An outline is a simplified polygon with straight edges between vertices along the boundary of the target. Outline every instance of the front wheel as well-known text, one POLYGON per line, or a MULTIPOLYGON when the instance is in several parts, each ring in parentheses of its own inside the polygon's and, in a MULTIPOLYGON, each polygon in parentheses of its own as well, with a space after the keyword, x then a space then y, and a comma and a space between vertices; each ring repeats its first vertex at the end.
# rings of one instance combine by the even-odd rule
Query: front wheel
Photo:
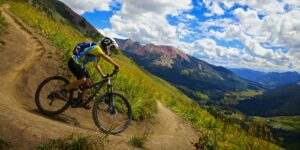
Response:
MULTIPOLYGON (((68 99, 64 99, 58 96, 57 92, 65 87, 69 82, 70 81, 65 78, 60 76, 53 76, 48 78, 41 82, 36 91, 35 96, 35 102, 39 111, 44 114, 47 115, 52 116, 57 115, 63 112, 68 108, 69 104, 69 103, 68 99)), ((72 94, 73 93, 68 93, 68 97, 71 98, 72 94)))
POLYGON ((116 93, 107 93, 95 101, 92 112, 94 122, 99 129, 105 133, 112 134, 117 134, 125 130, 129 125, 132 118, 132 110, 130 105, 128 101, 125 97, 120 94, 116 93))

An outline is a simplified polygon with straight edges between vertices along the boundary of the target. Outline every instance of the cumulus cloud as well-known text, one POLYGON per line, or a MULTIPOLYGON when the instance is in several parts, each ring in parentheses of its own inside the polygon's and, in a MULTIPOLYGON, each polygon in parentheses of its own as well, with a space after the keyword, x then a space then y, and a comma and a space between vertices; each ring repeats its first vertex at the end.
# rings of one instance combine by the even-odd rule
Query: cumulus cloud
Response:
MULTIPOLYGON (((217 0, 207 0, 206 5, 213 5, 213 3, 222 3, 227 8, 232 8, 233 4, 237 4, 250 7, 246 9, 238 8, 233 11, 233 15, 239 20, 237 22, 231 21, 235 24, 227 24, 224 26, 216 25, 222 28, 222 30, 218 31, 211 30, 207 31, 208 35, 219 39, 228 41, 233 40, 238 40, 244 45, 246 53, 255 58, 255 59, 245 59, 245 61, 249 61, 247 66, 249 66, 251 60, 257 61, 257 65, 261 64, 262 66, 267 64, 275 70, 285 70, 283 69, 299 70, 300 64, 299 65, 300 51, 300 26, 300 20, 295 18, 300 18, 300 3, 294 0, 284 0, 280 1, 266 0, 229 0, 225 1, 217 0), (286 54, 279 49, 272 49, 272 46, 280 46, 285 47, 289 50, 286 54), (268 48, 262 46, 262 43, 269 43, 270 47, 268 48)), ((202 28, 207 28, 210 24, 214 24, 213 20, 212 22, 203 23, 202 28)), ((213 8, 208 7, 212 12, 213 8)))
POLYGON ((179 39, 184 39, 188 37, 193 34, 195 34, 195 32, 189 29, 188 29, 187 25, 183 23, 179 23, 177 27, 177 35, 179 39))
POLYGON ((197 19, 194 15, 188 14, 179 14, 181 15, 177 16, 177 18, 180 22, 184 22, 187 23, 191 21, 196 21, 197 19))
POLYGON ((86 12, 92 12, 96 10, 108 11, 112 10, 110 8, 110 3, 113 1, 111 0, 59 0, 66 4, 70 7, 76 12, 79 14, 82 14, 86 12))
POLYGON ((234 62, 241 61, 241 58, 242 52, 240 49, 229 47, 224 47, 217 44, 213 39, 206 38, 204 39, 198 40, 193 43, 194 44, 194 48, 196 48, 199 50, 194 52, 193 56, 194 55, 201 58, 202 59, 217 65, 221 65, 223 66, 227 64, 233 64, 234 62))
POLYGON ((219 15, 223 15, 224 13, 223 7, 222 9, 219 2, 214 2, 207 0, 205 0, 203 1, 207 8, 210 9, 213 14, 219 15))
MULTIPOLYGON (((167 19, 166 19, 168 15, 172 16, 176 16, 180 15, 183 11, 188 10, 192 8, 190 0, 176 0, 172 1, 164 0, 149 0, 145 1, 127 0, 123 0, 121 10, 114 15, 111 19, 112 28, 116 33, 125 35, 129 38, 139 41, 143 43, 153 43, 166 44, 170 45, 170 41, 177 41, 177 27, 170 25, 167 19)), ((187 16, 188 19, 193 19, 193 16, 189 15, 191 16, 187 16)))
POLYGON ((114 30, 107 28, 103 28, 105 29, 97 29, 98 31, 104 35, 109 37, 122 39, 126 39, 126 37, 116 33, 114 30))

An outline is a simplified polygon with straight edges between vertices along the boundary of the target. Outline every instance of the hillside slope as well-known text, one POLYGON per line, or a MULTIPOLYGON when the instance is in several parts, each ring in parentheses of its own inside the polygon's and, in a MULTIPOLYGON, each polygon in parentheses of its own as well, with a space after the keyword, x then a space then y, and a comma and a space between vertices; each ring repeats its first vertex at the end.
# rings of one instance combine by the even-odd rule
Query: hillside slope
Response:
MULTIPOLYGON (((8 11, 7 4, 6 8, 1 10, 9 25, 5 35, 0 38, 6 43, 1 48, 1 61, 0 72, 5 78, 0 78, 0 99, 1 97, 0 106, 1 123, 0 133, 14 145, 11 149, 33 149, 36 144, 46 139, 66 135, 73 133, 95 134, 96 128, 92 121, 90 112, 79 109, 69 109, 64 114, 57 117, 50 118, 40 115, 37 111, 33 100, 33 96, 37 85, 45 78, 51 75, 58 74, 64 74, 63 70, 60 66, 62 62, 60 57, 54 55, 62 56, 60 52, 49 42, 37 34, 29 27, 8 11), (51 54, 54 54, 53 57, 47 57, 51 54)), ((191 142, 197 140, 196 132, 187 124, 164 106, 160 104, 158 108, 158 113, 157 124, 147 126, 145 129, 143 124, 134 123, 120 136, 115 136, 109 137, 112 142, 110 147, 116 149, 131 149, 127 143, 130 137, 142 131, 137 129, 144 129, 150 131, 150 136, 154 133, 155 138, 151 139, 146 147, 152 149, 161 149, 163 144, 166 149, 183 148, 194 148, 191 142), (168 117, 168 124, 160 123, 168 117), (176 128, 181 128, 180 132, 173 132, 176 128), (165 126, 169 124, 170 128, 165 126)))
POLYGON ((269 72, 271 73, 267 73, 260 77, 256 79, 256 82, 267 85, 274 88, 275 87, 279 87, 285 85, 290 84, 299 80, 300 80, 300 74, 297 72, 285 72, 281 73, 273 72, 269 72))
POLYGON ((234 106, 236 108, 243 112, 244 112, 249 115, 268 116, 287 116, 300 115, 300 85, 296 83, 286 85, 278 88, 266 91, 263 95, 255 97, 245 100, 241 101, 238 105, 234 106))
POLYGON ((251 81, 255 81, 259 78, 265 74, 267 73, 259 71, 258 71, 245 68, 228 68, 229 70, 233 72, 237 75, 243 78, 251 81))
POLYGON ((27 0, 27 2, 31 4, 35 7, 40 9, 47 13, 47 14, 50 18, 54 19, 58 16, 54 15, 57 13, 63 17, 58 18, 63 22, 66 22, 71 25, 75 27, 78 31, 87 37, 89 37, 95 39, 100 39, 104 36, 103 35, 99 33, 97 29, 90 24, 86 19, 79 15, 66 5, 60 1, 56 0, 50 0, 52 1, 44 0, 27 0))

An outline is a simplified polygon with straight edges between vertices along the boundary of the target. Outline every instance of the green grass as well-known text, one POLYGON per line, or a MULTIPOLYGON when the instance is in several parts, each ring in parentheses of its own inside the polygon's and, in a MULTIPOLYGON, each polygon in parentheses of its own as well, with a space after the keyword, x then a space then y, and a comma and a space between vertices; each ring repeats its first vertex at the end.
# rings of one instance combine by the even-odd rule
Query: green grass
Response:
POLYGON ((252 118, 256 119, 254 120, 259 120, 264 121, 271 126, 276 128, 280 128, 289 131, 299 132, 300 134, 300 116, 286 116, 268 117, 260 117, 256 116, 252 118))
POLYGON ((64 150, 96 150, 105 149, 105 147, 107 135, 98 136, 94 135, 95 136, 89 136, 77 135, 71 134, 71 135, 61 138, 54 139, 50 139, 47 141, 38 145, 37 144, 37 149, 40 150, 57 150, 55 149, 64 150))
POLYGON ((268 119, 269 119, 271 123, 269 123, 273 126, 276 126, 287 130, 291 130, 296 131, 300 133, 300 116, 279 116, 277 117, 268 117, 268 119))
POLYGON ((3 16, 2 15, 1 10, 0 12, 0 32, 2 32, 6 25, 7 25, 3 16))
POLYGON ((5 149, 9 147, 9 143, 1 137, 0 138, 0 149, 5 149))
MULTIPOLYGON (((4 18, 1 13, 1 10, 0 12, 0 35, 1 35, 7 26, 7 24, 4 18)), ((6 43, 0 39, 0 45, 4 45, 6 43)))
POLYGON ((130 138, 129 144, 135 147, 143 148, 145 144, 149 139, 149 135, 148 133, 144 133, 140 135, 134 135, 134 136, 130 138))
POLYGON ((288 149, 294 150, 298 150, 300 145, 299 141, 300 129, 300 116, 285 116, 269 117, 265 117, 253 116, 249 119, 251 119, 255 121, 259 121, 264 123, 272 127, 272 130, 275 130, 274 134, 274 138, 278 141, 288 149))
POLYGON ((239 101, 256 96, 264 94, 262 90, 245 90, 247 91, 232 92, 226 93, 224 96, 224 103, 230 105, 234 105, 239 103, 239 101))
POLYGON ((240 126, 224 120, 223 121, 215 118, 207 112, 202 109, 193 102, 189 101, 181 100, 176 100, 176 98, 168 97, 163 97, 164 103, 166 104, 173 110, 182 117, 191 122, 194 128, 198 130, 205 138, 208 142, 203 142, 203 136, 201 136, 199 140, 199 144, 205 147, 215 147, 218 149, 273 149, 283 149, 271 143, 262 139, 265 139, 264 135, 258 137, 257 139, 256 134, 258 131, 254 130, 253 124, 249 127, 253 130, 246 130, 248 131, 243 130, 240 126))

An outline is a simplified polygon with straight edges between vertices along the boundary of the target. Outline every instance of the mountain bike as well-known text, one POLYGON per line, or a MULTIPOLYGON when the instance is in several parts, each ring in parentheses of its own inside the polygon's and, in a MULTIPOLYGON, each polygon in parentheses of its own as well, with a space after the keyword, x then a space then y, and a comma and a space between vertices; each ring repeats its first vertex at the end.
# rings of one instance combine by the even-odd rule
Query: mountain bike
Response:
POLYGON ((85 106, 94 100, 94 104, 92 108, 92 116, 95 123, 98 128, 103 132, 109 134, 117 134, 125 130, 129 125, 132 118, 132 111, 131 106, 129 102, 125 97, 120 94, 113 91, 113 84, 112 82, 113 76, 117 74, 117 71, 112 72, 114 73, 108 75, 100 81, 93 84, 89 86, 85 85, 79 87, 78 89, 70 91, 67 95, 67 99, 59 96, 58 91, 64 88, 70 81, 64 77, 60 76, 55 76, 49 77, 40 83, 36 91, 35 96, 35 102, 39 111, 43 114, 50 116, 60 115, 63 112, 70 106, 78 109, 79 105, 73 101, 75 101, 75 96, 80 92, 85 89, 89 89, 88 95, 84 103, 85 106), (101 95, 99 90, 106 85, 107 85, 107 89, 105 93, 101 95))

